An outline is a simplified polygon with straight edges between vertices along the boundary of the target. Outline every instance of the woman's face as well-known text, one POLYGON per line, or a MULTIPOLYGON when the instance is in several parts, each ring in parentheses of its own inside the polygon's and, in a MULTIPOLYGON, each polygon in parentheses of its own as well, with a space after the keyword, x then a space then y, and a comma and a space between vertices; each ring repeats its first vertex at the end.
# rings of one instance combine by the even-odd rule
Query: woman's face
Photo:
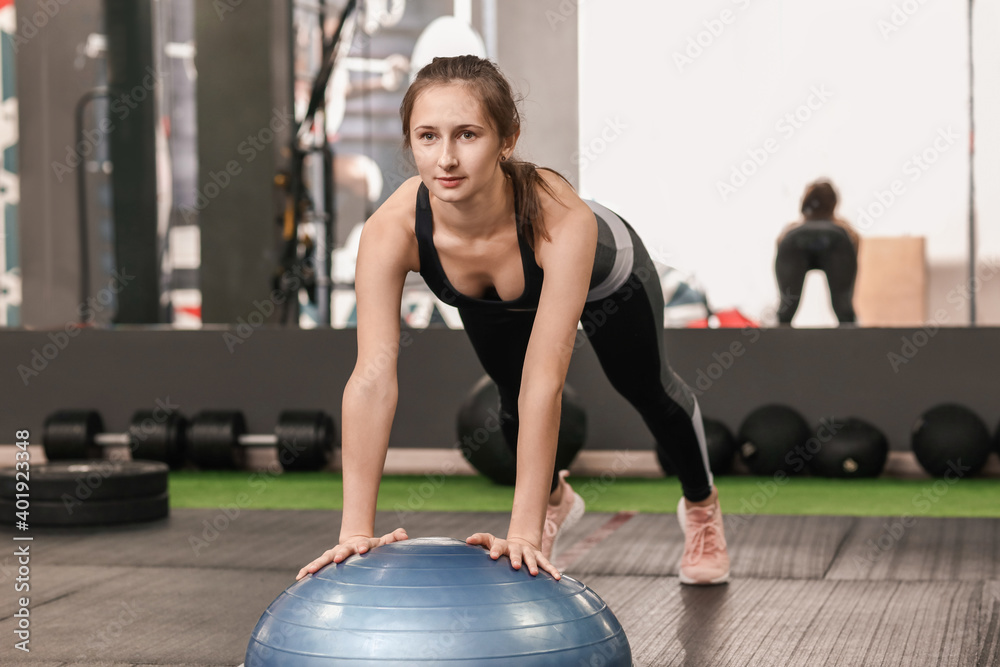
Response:
POLYGON ((481 103, 461 84, 433 85, 425 90, 415 100, 410 121, 410 145, 420 177, 431 193, 442 201, 453 202, 465 201, 492 183, 500 170, 498 161, 501 153, 501 143, 489 120, 483 112, 481 103))

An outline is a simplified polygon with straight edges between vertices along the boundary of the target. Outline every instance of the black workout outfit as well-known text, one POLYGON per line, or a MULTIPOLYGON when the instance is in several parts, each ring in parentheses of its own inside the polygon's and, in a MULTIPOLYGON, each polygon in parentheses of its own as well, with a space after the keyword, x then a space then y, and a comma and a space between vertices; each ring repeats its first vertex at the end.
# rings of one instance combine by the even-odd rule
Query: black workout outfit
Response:
MULTIPOLYGON (((622 219, 595 202, 588 201, 598 225, 598 244, 588 298, 583 313, 584 331, 613 387, 637 409, 641 416, 677 471, 686 499, 699 502, 711 494, 712 482, 700 410, 693 392, 671 369, 665 355, 663 329, 663 299, 657 271, 635 231, 622 219)), ((518 425, 517 409, 523 365, 543 283, 543 270, 537 265, 532 249, 518 226, 518 240, 526 282, 523 293, 515 299, 502 301, 492 285, 480 299, 460 294, 447 279, 433 243, 433 221, 427 188, 421 183, 417 196, 415 230, 419 248, 420 274, 433 293, 445 303, 456 307, 478 358, 499 389, 501 426, 506 442, 516 452, 518 425)), ((558 485, 558 471, 554 471, 552 489, 558 485)))
POLYGON ((829 220, 806 220, 786 233, 779 241, 775 263, 775 271, 780 297, 778 319, 780 324, 790 324, 800 303, 805 275, 810 270, 817 269, 826 273, 833 310, 841 324, 856 323, 856 317, 853 305, 853 297, 857 268, 857 251, 849 234, 844 228, 829 220))

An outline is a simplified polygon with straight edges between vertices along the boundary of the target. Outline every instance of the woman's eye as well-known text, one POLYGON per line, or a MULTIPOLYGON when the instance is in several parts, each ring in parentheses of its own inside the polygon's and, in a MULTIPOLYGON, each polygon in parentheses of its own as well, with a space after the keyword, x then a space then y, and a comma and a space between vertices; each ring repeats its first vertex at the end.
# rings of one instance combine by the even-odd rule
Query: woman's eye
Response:
POLYGON ((466 131, 462 133, 462 137, 468 139, 474 138, 476 136, 474 132, 468 131, 466 131))
POLYGON ((421 139, 424 140, 429 140, 433 139, 433 134, 429 133, 425 133, 421 135, 421 139))

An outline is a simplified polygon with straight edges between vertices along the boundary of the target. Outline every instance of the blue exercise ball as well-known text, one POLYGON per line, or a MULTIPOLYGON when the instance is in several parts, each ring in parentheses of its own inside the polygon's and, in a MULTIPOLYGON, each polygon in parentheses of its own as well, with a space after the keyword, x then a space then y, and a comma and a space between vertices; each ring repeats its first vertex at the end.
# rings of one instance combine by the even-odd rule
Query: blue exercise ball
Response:
POLYGON ((494 666, 590 665, 594 659, 609 667, 632 666, 630 646, 622 626, 601 598, 584 584, 565 575, 558 581, 543 571, 533 577, 524 566, 516 571, 505 556, 494 562, 486 549, 449 538, 417 538, 393 543, 327 566, 288 587, 263 613, 252 634, 245 657, 245 667, 358 665, 395 665, 424 666, 446 664, 450 667, 494 666))

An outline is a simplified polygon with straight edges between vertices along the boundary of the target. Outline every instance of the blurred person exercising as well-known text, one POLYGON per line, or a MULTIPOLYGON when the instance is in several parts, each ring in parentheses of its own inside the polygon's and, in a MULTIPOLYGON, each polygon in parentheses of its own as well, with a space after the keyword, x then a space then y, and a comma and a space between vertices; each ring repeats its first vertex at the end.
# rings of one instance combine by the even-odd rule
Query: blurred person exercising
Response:
POLYGON ((826 274, 833 309, 841 325, 853 324, 857 321, 852 301, 857 271, 858 235, 847 222, 837 217, 835 211, 838 201, 837 191, 829 180, 820 179, 806 186, 801 205, 803 219, 786 227, 778 238, 775 273, 781 299, 778 312, 779 324, 789 326, 800 304, 804 279, 809 270, 818 269, 826 274))

